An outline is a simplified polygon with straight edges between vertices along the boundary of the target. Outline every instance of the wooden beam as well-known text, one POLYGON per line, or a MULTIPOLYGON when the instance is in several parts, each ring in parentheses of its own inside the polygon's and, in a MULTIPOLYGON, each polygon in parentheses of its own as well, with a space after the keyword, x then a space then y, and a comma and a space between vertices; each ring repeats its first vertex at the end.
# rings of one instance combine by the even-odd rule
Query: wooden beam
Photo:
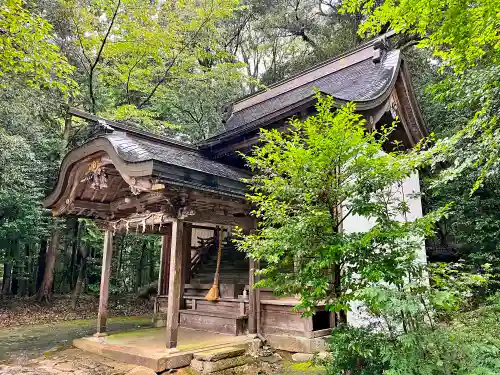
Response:
POLYGON ((68 179, 68 183, 72 182, 71 189, 70 189, 66 199, 63 202, 61 199, 61 205, 52 207, 52 212, 53 216, 58 216, 62 215, 75 200, 77 192, 78 187, 88 168, 88 163, 89 157, 88 157, 81 160, 75 168, 71 171, 68 179))
POLYGON ((116 188, 111 198, 111 201, 114 201, 116 199, 117 195, 121 190, 123 186, 125 181, 120 177, 120 179, 116 188))
POLYGON ((77 200, 79 199, 73 201, 73 208, 80 209, 90 209, 98 211, 100 211, 108 213, 110 210, 110 204, 93 201, 77 200))
MULTIPOLYGON (((256 327, 257 335, 261 335, 261 300, 260 291, 259 287, 254 289, 255 295, 255 307, 256 323, 256 327)), ((254 273, 254 280, 256 284, 260 279, 259 275, 255 275, 255 271, 258 271, 260 268, 260 260, 255 260, 254 263, 255 270, 254 273)))
POLYGON ((110 202, 109 207, 110 205, 110 210, 114 212, 117 211, 135 207, 142 205, 146 206, 150 204, 157 203, 166 200, 166 198, 164 194, 160 192, 153 192, 149 193, 144 193, 138 196, 134 197, 126 197, 110 202))
POLYGON ((254 218, 247 216, 235 216, 215 214, 211 212, 205 211, 200 212, 196 212, 195 215, 190 216, 186 217, 186 221, 193 223, 198 223, 202 222, 207 223, 211 223, 219 225, 225 225, 232 226, 237 225, 243 228, 253 227, 255 222, 254 218))
POLYGON ((166 330, 166 348, 174 348, 177 346, 177 342, 179 319, 179 312, 182 293, 182 271, 183 249, 182 241, 183 239, 183 221, 177 219, 172 221, 172 233, 170 255, 170 266, 169 285, 166 330))
POLYGON ((193 191, 189 193, 189 200, 195 200, 215 205, 234 209, 240 212, 247 212, 251 209, 251 205, 243 199, 239 200, 240 199, 227 199, 209 196, 199 192, 193 191))
MULTIPOLYGON (((183 295, 184 290, 184 286, 189 283, 191 274, 191 248, 192 226, 190 223, 184 223, 183 236, 183 240, 182 244, 183 248, 183 256, 182 263, 183 261, 182 274, 182 284, 181 291, 183 295)), ((181 304, 185 303, 184 302, 184 298, 181 298, 181 304)), ((184 308, 184 306, 181 307, 184 308)))
POLYGON ((255 282, 255 273, 254 275, 255 267, 255 262, 253 259, 249 259, 249 295, 248 328, 248 334, 256 334, 257 332, 256 297, 254 286, 255 282))
POLYGON ((168 232, 162 236, 162 247, 161 270, 161 283, 159 289, 161 295, 168 295, 168 290, 170 270, 170 258, 171 236, 172 236, 171 229, 169 225, 168 232))
POLYGON ((102 334, 106 332, 107 310, 108 303, 109 285, 112 255, 113 244, 112 239, 112 233, 110 230, 106 230, 104 236, 103 253, 101 274, 100 293, 99 306, 97 324, 97 330, 98 334, 102 334))
POLYGON ((108 187, 105 191, 100 201, 103 202, 105 201, 108 196, 110 192, 110 190, 114 185, 116 183, 120 181, 121 180, 121 176, 119 175, 108 175, 108 187))

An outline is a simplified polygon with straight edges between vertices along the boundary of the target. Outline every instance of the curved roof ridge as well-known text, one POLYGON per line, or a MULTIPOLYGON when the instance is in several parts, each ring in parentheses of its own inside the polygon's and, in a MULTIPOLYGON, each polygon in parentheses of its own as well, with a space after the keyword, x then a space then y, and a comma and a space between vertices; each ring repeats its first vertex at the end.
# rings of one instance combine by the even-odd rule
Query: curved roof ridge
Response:
MULTIPOLYGON (((370 40, 348 51, 319 63, 305 70, 272 84, 264 89, 245 96, 233 102, 233 113, 249 106, 244 106, 238 105, 258 96, 268 93, 279 87, 292 82, 297 79, 305 76, 311 73, 317 72, 318 75, 322 74, 322 68, 332 65, 350 57, 352 57, 350 63, 342 66, 337 69, 330 72, 333 73, 351 65, 369 58, 373 57, 372 52, 367 50, 379 41, 392 37, 396 34, 392 31, 370 40), (366 52, 356 59, 354 57, 362 52, 366 52)), ((262 98, 261 100, 251 104, 252 105, 258 104, 260 102, 268 98, 262 98)), ((311 77, 311 81, 316 78, 311 77)), ((307 84, 307 81, 302 84, 307 84)))

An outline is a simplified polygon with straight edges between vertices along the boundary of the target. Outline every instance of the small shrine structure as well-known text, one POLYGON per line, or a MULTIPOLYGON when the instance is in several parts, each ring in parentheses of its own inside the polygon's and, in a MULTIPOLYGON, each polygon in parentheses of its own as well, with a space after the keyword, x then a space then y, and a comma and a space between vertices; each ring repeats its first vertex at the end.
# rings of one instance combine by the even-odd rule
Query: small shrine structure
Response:
MULTIPOLYGON (((245 198, 246 187, 241 179, 251 176, 237 152, 248 153, 258 142, 260 128, 285 130, 291 117, 305 118, 315 113, 315 90, 334 97, 336 107, 354 101, 358 113, 366 117, 367 131, 398 120, 399 124, 392 136, 409 149, 427 134, 412 88, 407 66, 400 50, 391 48, 388 40, 384 35, 353 50, 233 103, 228 109, 220 132, 200 143, 193 145, 151 134, 129 124, 103 119, 73 108, 68 114, 87 120, 95 129, 94 135, 84 144, 69 152, 62 161, 57 184, 44 203, 57 216, 68 215, 98 220, 105 229, 97 331, 101 334, 106 332, 108 292, 114 233, 126 231, 159 234, 163 236, 155 311, 155 324, 166 326, 165 347, 176 348, 179 326, 207 331, 236 335, 257 334, 264 338, 275 348, 297 352, 315 352, 321 345, 318 339, 329 334, 335 323, 333 315, 322 306, 317 306, 315 316, 305 319, 292 309, 297 303, 296 298, 277 298, 270 290, 254 289, 256 265, 223 237, 237 225, 248 231, 256 229, 256 221, 250 214, 251 208, 245 198), (214 272, 218 275, 219 298, 208 302, 204 297, 212 286, 214 272), (198 242, 193 232, 205 234, 202 243, 198 242)), ((420 199, 414 202, 416 212, 421 214, 420 199)))

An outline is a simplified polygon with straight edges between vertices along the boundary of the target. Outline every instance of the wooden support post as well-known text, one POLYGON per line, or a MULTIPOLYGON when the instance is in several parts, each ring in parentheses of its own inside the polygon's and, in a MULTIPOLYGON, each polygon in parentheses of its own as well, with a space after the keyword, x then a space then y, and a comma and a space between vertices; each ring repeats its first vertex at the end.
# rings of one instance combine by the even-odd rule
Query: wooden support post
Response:
POLYGON ((191 274, 191 248, 192 226, 190 223, 184 223, 183 236, 183 281, 185 283, 189 283, 191 274))
POLYGON ((256 291, 254 288, 255 280, 255 276, 254 272, 255 268, 255 262, 253 259, 249 259, 249 294, 248 329, 249 334, 257 334, 257 318, 256 311, 257 313, 256 302, 256 291))
POLYGON ((168 286, 170 270, 170 259, 171 233, 171 226, 169 232, 162 236, 161 264, 160 270, 160 274, 159 295, 168 295, 168 286))
POLYGON ((183 222, 183 226, 182 249, 183 254, 182 265, 182 270, 181 283, 182 281, 181 290, 181 303, 180 308, 185 308, 185 300, 183 297, 185 288, 185 284, 189 283, 191 275, 191 246, 192 228, 192 224, 183 222))
POLYGON ((104 236, 103 253, 101 274, 100 291, 100 295, 98 315, 97 326, 97 333, 101 334, 106 332, 107 311, 109 288, 109 283, 111 266, 113 243, 112 238, 113 234, 110 230, 106 230, 104 236))
MULTIPOLYGON (((261 302, 260 289, 258 288, 256 289, 255 290, 255 299, 256 313, 255 311, 256 319, 256 327, 257 335, 261 335, 261 302)), ((255 271, 254 272, 259 270, 260 268, 260 260, 258 260, 254 262, 254 267, 255 271)), ((259 280, 260 282, 260 277, 257 273, 257 275, 254 275, 254 281, 256 284, 259 280)))
POLYGON ((170 272, 169 279, 168 304, 166 322, 166 348, 175 348, 177 344, 177 339, 179 319, 179 312, 182 293, 182 271, 183 249, 182 241, 183 239, 183 221, 177 219, 172 222, 172 231, 170 255, 170 272))

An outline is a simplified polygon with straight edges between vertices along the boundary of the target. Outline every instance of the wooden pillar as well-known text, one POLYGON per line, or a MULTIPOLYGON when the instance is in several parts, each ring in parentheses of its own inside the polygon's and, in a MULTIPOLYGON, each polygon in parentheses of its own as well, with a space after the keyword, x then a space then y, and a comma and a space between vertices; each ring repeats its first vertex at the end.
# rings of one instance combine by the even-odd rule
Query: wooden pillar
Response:
POLYGON ((162 248, 161 252, 160 265, 159 284, 158 291, 159 295, 168 295, 168 286, 170 270, 170 257, 171 235, 171 225, 169 231, 162 236, 162 248))
POLYGON ((256 312, 257 314, 256 297, 256 290, 254 289, 255 279, 255 262, 253 259, 249 259, 249 305, 248 330, 249 334, 257 334, 257 317, 256 312))
MULTIPOLYGON (((258 288, 256 289, 255 290, 255 305, 256 326, 257 334, 260 335, 261 333, 261 303, 260 289, 258 288)), ((254 263, 254 272, 259 270, 260 268, 260 260, 256 260, 254 263)), ((254 274, 254 282, 256 283, 260 281, 260 276, 254 274)))
POLYGON ((182 268, 182 274, 181 278, 182 282, 181 289, 181 308, 185 308, 185 301, 183 297, 184 290, 185 288, 185 284, 189 284, 191 273, 191 247, 192 227, 192 223, 184 223, 183 228, 182 251, 183 251, 182 268))
POLYGON ((182 293, 182 275, 183 247, 182 243, 183 237, 183 221, 177 219, 172 222, 172 232, 170 254, 170 273, 169 278, 168 301, 166 324, 166 348, 175 348, 177 344, 177 339, 179 319, 179 312, 182 293))
POLYGON ((190 279, 191 261, 191 247, 192 227, 192 223, 184 223, 183 236, 183 257, 184 255, 183 262, 183 282, 188 284, 190 279))
POLYGON ((106 230, 104 236, 103 253, 101 274, 100 291, 100 295, 98 315, 97 326, 97 334, 106 333, 107 310, 109 289, 109 282, 110 276, 112 255, 113 243, 112 238, 113 234, 110 230, 106 230))

